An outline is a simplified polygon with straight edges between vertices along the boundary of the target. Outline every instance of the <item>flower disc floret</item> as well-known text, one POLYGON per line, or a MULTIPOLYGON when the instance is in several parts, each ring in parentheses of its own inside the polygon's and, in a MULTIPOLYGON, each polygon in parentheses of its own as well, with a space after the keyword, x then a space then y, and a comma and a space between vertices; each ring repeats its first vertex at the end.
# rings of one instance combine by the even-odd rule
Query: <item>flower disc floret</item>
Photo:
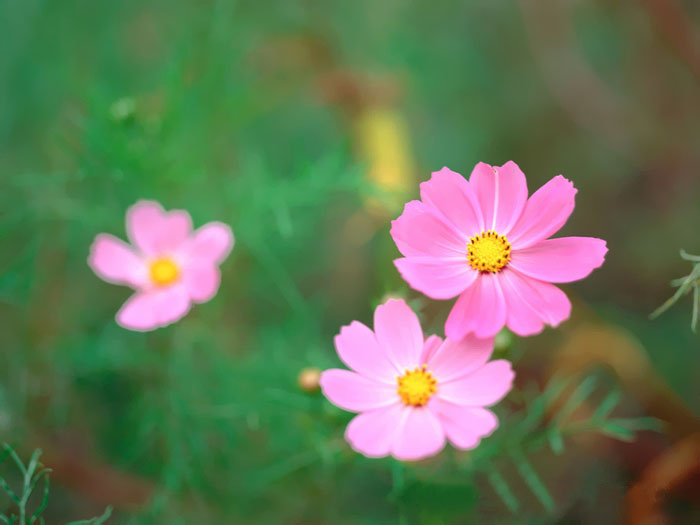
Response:
POLYGON ((423 364, 420 368, 418 366, 413 370, 406 370, 405 374, 397 378, 398 386, 398 394, 406 405, 413 406, 422 406, 426 404, 430 398, 437 390, 437 381, 427 369, 427 365, 423 364))
POLYGON ((511 259, 511 246, 505 235, 501 235, 492 230, 489 230, 472 237, 467 245, 468 255, 468 261, 471 267, 477 271, 491 273, 496 273, 502 270, 508 263, 511 259))
POLYGON ((178 280, 180 273, 180 271, 176 263, 171 258, 160 258, 151 263, 150 268, 150 276, 153 283, 159 286, 166 286, 171 284, 178 280))

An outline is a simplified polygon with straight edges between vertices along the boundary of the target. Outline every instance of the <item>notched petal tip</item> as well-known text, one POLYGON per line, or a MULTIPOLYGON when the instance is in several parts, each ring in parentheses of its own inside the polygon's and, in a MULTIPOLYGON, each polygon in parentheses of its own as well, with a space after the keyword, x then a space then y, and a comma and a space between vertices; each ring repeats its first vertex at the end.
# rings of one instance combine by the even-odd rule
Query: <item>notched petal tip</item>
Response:
POLYGON ((555 181, 559 185, 560 185, 562 190, 571 191, 574 196, 579 192, 575 185, 573 181, 560 174, 552 178, 549 182, 555 181))
POLYGON ((499 167, 502 169, 504 168, 515 169, 521 172, 522 172, 522 170, 516 162, 512 160, 509 160, 503 164, 503 165, 499 167))
POLYGON ((605 261, 609 250, 607 246, 607 242, 605 240, 596 238, 590 238, 593 240, 599 242, 595 242, 595 251, 594 260, 591 269, 591 273, 595 270, 601 268, 605 261))
POLYGON ((409 220, 409 216, 415 213, 420 213, 421 202, 417 200, 413 200, 405 203, 402 212, 396 219, 391 220, 390 236, 396 241, 398 235, 399 239, 401 234, 400 230, 405 222, 409 220))
POLYGON ((415 316, 415 314, 410 308, 404 299, 396 298, 390 298, 382 304, 378 306, 378 308, 385 307, 393 308, 396 307, 408 309, 413 316, 415 316))
POLYGON ((493 171, 493 166, 482 161, 481 161, 476 164, 474 169, 476 170, 477 168, 482 169, 482 168, 486 168, 493 171))
POLYGON ((591 271, 601 267, 604 262, 606 257, 609 250, 607 245, 607 241, 599 238, 591 237, 583 237, 580 239, 584 239, 591 243, 590 249, 592 253, 593 259, 591 271))
POLYGON ((422 208, 425 205, 419 200, 414 199, 405 203, 402 214, 396 219, 392 222, 398 221, 404 214, 408 213, 415 212, 419 213, 423 211, 422 208))
POLYGON ((436 178, 445 177, 453 177, 455 176, 463 179, 464 178, 460 173, 453 170, 446 166, 443 166, 442 168, 436 171, 431 172, 431 177, 428 181, 424 181, 421 185, 429 182, 436 178))
POLYGON ((607 245, 607 241, 602 239, 594 238, 601 242, 601 254, 604 256, 602 257, 606 256, 609 250, 608 246, 607 245))
POLYGON ((373 331, 363 323, 354 319, 353 321, 346 325, 342 325, 339 333, 336 338, 341 336, 347 333, 352 330, 359 329, 373 331))

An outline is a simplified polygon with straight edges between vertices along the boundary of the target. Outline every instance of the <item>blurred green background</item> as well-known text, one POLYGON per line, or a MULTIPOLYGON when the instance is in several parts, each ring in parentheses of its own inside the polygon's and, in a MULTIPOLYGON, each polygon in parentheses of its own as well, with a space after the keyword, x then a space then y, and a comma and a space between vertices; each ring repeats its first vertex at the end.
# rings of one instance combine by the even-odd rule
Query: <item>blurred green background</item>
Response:
MULTIPOLYGON (((394 0, 344 2, 0 0, 0 437, 26 458, 39 446, 44 464, 54 469, 46 523, 61 523, 100 514, 109 503, 116 509, 109 523, 616 523, 659 511, 642 508, 631 487, 659 476, 654 463, 696 449, 680 463, 691 470, 700 464, 700 339, 690 331, 691 302, 688 296, 655 322, 647 315, 673 293, 668 281, 692 270, 677 250, 700 254, 700 4, 694 1, 490 0, 413 2, 394 0), (602 389, 576 410, 584 419, 609 391, 620 392, 619 416, 659 418, 663 432, 640 432, 630 444, 594 433, 568 440, 563 454, 539 450, 524 464, 504 437, 494 436, 472 454, 443 453, 433 460, 405 467, 391 460, 368 460, 352 452, 342 438, 348 415, 298 384, 303 368, 338 366, 331 338, 353 319, 370 322, 374 306, 388 294, 405 296, 420 310, 428 333, 440 333, 450 303, 428 302, 406 288, 390 261, 399 255, 389 236, 389 224, 430 173, 445 165, 467 176, 478 160, 499 166, 512 158, 527 173, 530 192, 561 172, 579 188, 576 210, 561 234, 604 237, 610 249, 605 265, 585 281, 565 287, 574 302, 574 315, 561 328, 521 342, 502 338, 497 351, 516 363, 518 389, 502 404, 502 421, 527 415, 553 376, 594 377, 602 389), (191 211, 196 226, 215 219, 232 224, 238 244, 224 266, 220 293, 177 324, 149 335, 119 329, 113 317, 130 290, 101 282, 85 264, 89 246, 100 231, 124 237, 124 210, 141 197, 191 211)), ((679 523, 700 521, 698 481, 682 469, 673 480, 657 480, 664 490, 659 506, 679 523)), ((6 461, 0 474, 13 483, 17 475, 6 461)), ((545 410, 535 426, 547 429, 551 422, 545 410)), ((11 509, 10 501, 0 499, 0 512, 11 509)))

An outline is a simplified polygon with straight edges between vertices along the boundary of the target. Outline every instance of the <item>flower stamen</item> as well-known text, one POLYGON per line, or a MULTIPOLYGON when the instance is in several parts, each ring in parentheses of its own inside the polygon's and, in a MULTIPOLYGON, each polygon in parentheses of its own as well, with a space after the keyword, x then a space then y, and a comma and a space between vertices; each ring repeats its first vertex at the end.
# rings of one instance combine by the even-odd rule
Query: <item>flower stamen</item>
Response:
POLYGON ((405 374, 397 378, 398 386, 398 394, 406 405, 415 406, 422 406, 426 404, 430 398, 437 390, 437 382, 432 373, 427 370, 427 366, 425 364, 420 367, 417 367, 413 370, 406 370, 405 374))
POLYGON ((468 254, 467 258, 471 267, 477 271, 491 273, 496 273, 502 270, 508 263, 511 259, 511 246, 507 239, 504 235, 500 235, 493 230, 489 230, 470 238, 470 241, 467 246, 468 254))
POLYGON ((150 276, 153 283, 159 286, 166 286, 178 280, 180 272, 176 263, 171 258, 160 258, 151 263, 150 268, 150 276))

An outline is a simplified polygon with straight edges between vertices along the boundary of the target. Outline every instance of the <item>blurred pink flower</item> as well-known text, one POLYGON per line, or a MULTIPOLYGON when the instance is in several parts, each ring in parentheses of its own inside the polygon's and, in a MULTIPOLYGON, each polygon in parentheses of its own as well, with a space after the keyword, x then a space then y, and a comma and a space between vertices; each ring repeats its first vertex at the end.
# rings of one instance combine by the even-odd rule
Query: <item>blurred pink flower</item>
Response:
POLYGON ((498 425, 497 417, 484 407, 498 402, 511 388, 514 375, 509 362, 502 360, 487 362, 493 350, 493 338, 479 339, 469 336, 458 342, 433 336, 425 340, 417 317, 404 301, 393 299, 375 309, 374 332, 358 321, 342 328, 335 340, 336 349, 342 361, 354 371, 333 369, 323 372, 320 382, 324 395, 333 403, 343 409, 360 413, 348 425, 345 436, 353 449, 369 457, 382 457, 390 454, 401 460, 418 460, 438 453, 444 446, 447 438, 456 448, 474 449, 483 437, 490 435, 498 425))
POLYGON ((550 180, 529 198, 525 175, 515 163, 511 161, 499 168, 482 163, 477 164, 468 181, 459 174, 446 168, 432 174, 432 178, 420 185, 421 200, 407 203, 401 216, 392 222, 391 234, 403 257, 394 261, 404 279, 415 289, 434 299, 448 299, 459 296, 448 317, 445 328, 447 337, 459 339, 469 332, 481 337, 493 336, 506 325, 516 334, 524 336, 539 333, 545 324, 556 326, 569 317, 571 306, 565 294, 551 283, 566 283, 584 278, 603 263, 607 249, 605 240, 587 237, 548 238, 562 227, 574 209, 576 190, 571 182, 560 175, 550 180))
POLYGON ((164 211, 159 203, 151 201, 139 201, 127 211, 126 223, 127 233, 133 247, 110 234, 99 234, 91 246, 88 264, 98 276, 107 282, 130 286, 136 290, 118 312, 116 318, 118 324, 127 329, 138 331, 147 331, 166 326, 182 318, 189 311, 192 302, 203 303, 214 297, 219 287, 221 275, 218 266, 227 257, 233 246, 234 238, 230 226, 219 222, 210 222, 193 232, 190 214, 183 210, 164 211))

